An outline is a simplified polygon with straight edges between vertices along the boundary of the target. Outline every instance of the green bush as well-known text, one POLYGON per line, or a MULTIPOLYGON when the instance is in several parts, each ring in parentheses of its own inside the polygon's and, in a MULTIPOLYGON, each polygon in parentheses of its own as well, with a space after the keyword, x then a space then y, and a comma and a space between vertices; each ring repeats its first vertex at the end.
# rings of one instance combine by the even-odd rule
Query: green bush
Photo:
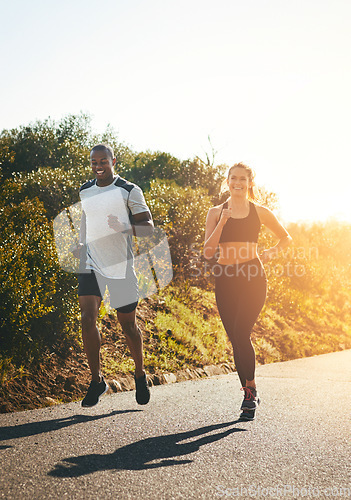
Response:
POLYGON ((212 205, 210 197, 203 188, 198 188, 194 189, 188 186, 184 187, 179 186, 173 181, 163 181, 158 179, 151 182, 150 188, 145 197, 152 213, 155 225, 161 227, 167 234, 172 256, 172 261, 176 272, 189 266, 190 257, 195 249, 200 249, 204 239, 206 215, 209 208, 212 205))
POLYGON ((12 179, 7 179, 2 186, 0 197, 0 206, 4 206, 10 203, 20 204, 26 198, 30 199, 37 198, 42 202, 47 216, 49 220, 53 219, 65 208, 79 201, 79 189, 80 185, 91 177, 91 169, 88 167, 83 167, 67 170, 60 168, 54 169, 47 167, 43 167, 34 172, 14 175, 12 179))
POLYGON ((0 338, 2 355, 12 359, 16 365, 26 364, 32 361, 38 361, 43 354, 52 350, 61 351, 67 349, 69 342, 75 335, 71 333, 77 316, 77 300, 75 294, 75 276, 64 273, 58 266, 51 227, 45 215, 42 203, 37 199, 31 200, 27 198, 17 205, 11 204, 0 209, 0 278, 2 285, 0 291, 0 338))

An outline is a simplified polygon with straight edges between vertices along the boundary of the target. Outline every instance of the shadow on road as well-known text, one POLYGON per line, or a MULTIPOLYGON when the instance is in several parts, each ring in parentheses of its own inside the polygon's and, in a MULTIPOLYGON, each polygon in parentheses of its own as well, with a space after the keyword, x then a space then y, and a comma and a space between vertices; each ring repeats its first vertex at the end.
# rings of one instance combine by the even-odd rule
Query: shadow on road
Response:
POLYGON ((0 441, 4 441, 17 438, 21 438, 54 431, 73 425, 81 423, 88 422, 125 413, 142 411, 140 410, 116 410, 106 414, 102 414, 93 416, 87 415, 73 415, 68 417, 42 421, 37 422, 33 422, 12 426, 8 426, 0 427, 0 441))
POLYGON ((178 460, 178 457, 188 455, 199 450, 200 446, 217 441, 235 432, 245 431, 247 429, 230 428, 218 433, 205 436, 203 435, 229 426, 239 422, 235 421, 208 426, 190 431, 148 438, 119 448, 114 452, 107 455, 93 454, 67 458, 63 460, 64 463, 57 464, 53 470, 48 473, 49 476, 60 477, 76 477, 92 473, 98 471, 113 469, 118 470, 135 470, 152 469, 167 466, 190 463, 193 461, 189 459, 178 460), (198 439, 184 443, 179 442, 197 437, 203 436, 198 439), (157 463, 149 463, 157 460, 157 463))

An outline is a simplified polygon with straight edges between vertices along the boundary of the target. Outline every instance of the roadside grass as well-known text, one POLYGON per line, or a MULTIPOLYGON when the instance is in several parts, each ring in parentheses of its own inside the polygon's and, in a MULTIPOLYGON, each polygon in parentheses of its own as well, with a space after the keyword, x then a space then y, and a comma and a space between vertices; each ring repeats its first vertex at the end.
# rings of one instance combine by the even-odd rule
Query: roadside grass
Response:
POLYGON ((315 304, 309 299, 307 304, 303 304, 304 312, 297 318, 293 316, 282 316, 268 306, 264 308, 253 331, 253 342, 255 346, 257 360, 262 364, 277 361, 282 361, 332 352, 351 348, 351 328, 345 322, 340 319, 338 312, 326 304, 321 314, 315 312, 315 304))
POLYGON ((158 312, 155 321, 155 327, 158 333, 153 335, 158 338, 157 348, 157 352, 163 355, 163 359, 167 359, 165 369, 180 369, 195 365, 199 366, 229 361, 231 357, 230 347, 225 332, 217 315, 211 315, 195 308, 192 304, 188 304, 181 302, 173 296, 174 289, 164 295, 164 299, 166 304, 167 309, 158 312))
MULTIPOLYGON (((214 314, 215 304, 211 293, 192 287, 172 285, 161 291, 157 300, 158 306, 153 316, 144 320, 142 330, 144 341, 144 363, 148 373, 164 372, 172 372, 189 367, 193 367, 232 361, 231 347, 218 315, 214 314)), ((124 374, 133 372, 134 366, 124 342, 118 337, 118 349, 112 351, 102 345, 103 370, 108 377, 120 373, 124 374)), ((116 314, 111 309, 109 313, 116 314)))
MULTIPOLYGON (((163 372, 172 372, 189 367, 201 367, 205 365, 233 362, 232 348, 223 327, 216 308, 214 293, 190 285, 186 282, 173 283, 161 291, 157 297, 158 305, 153 318, 146 318, 143 327, 145 369, 150 373, 163 372)), ((285 316, 281 307, 279 313, 269 304, 264 307, 253 330, 252 341, 255 349, 257 362, 263 364, 288 360, 351 348, 351 330, 345 322, 345 315, 340 317, 339 312, 331 305, 324 302, 320 297, 306 296, 302 298, 299 294, 298 310, 294 310, 285 316)), ((120 341, 116 352, 109 352, 102 347, 104 371, 108 377, 118 373, 133 373, 134 367, 127 347, 120 341)))
MULTIPOLYGON (((137 312, 144 343, 145 366, 147 373, 173 372, 180 370, 233 361, 231 345, 222 326, 216 307, 214 293, 180 283, 173 283, 159 294, 141 301, 137 312)), ((300 300, 298 310, 290 304, 289 314, 284 314, 284 307, 280 307, 279 312, 268 302, 264 308, 253 330, 252 339, 255 348, 257 363, 263 364, 316 355, 351 348, 350 314, 347 310, 339 311, 333 304, 321 301, 318 297, 310 297, 304 302, 300 300), (316 303, 320 309, 315 310, 316 303)), ((83 398, 90 375, 81 340, 78 335, 77 343, 70 348, 70 354, 66 359, 50 355, 41 366, 16 367, 10 358, 0 357, 0 412, 13 411, 51 405, 51 400, 66 402, 83 398)), ((104 375, 109 379, 134 372, 134 365, 118 322, 116 312, 109 307, 106 300, 101 309, 99 327, 102 334, 102 367, 104 375)))
POLYGON ((29 374, 28 370, 22 365, 18 367, 15 366, 12 361, 12 358, 5 357, 0 359, 0 386, 2 386, 9 382, 14 380, 23 378, 29 374))

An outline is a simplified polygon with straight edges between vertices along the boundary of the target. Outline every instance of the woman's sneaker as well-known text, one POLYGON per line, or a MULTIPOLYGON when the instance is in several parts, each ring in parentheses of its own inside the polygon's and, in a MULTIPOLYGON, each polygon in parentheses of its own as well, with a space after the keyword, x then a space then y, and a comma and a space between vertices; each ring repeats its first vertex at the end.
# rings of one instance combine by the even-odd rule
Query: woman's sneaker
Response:
POLYGON ((251 421, 255 419, 255 410, 246 410, 241 412, 239 419, 241 421, 251 421))
POLYGON ((248 410, 255 410, 258 406, 260 402, 256 389, 251 387, 242 387, 241 390, 243 390, 245 394, 244 395, 244 400, 241 406, 241 410, 245 411, 248 410))
POLYGON ((98 403, 100 396, 101 396, 107 392, 109 387, 108 386, 105 381, 103 377, 101 377, 101 381, 100 382, 92 381, 91 382, 86 395, 82 401, 82 406, 85 407, 90 407, 94 406, 98 403))

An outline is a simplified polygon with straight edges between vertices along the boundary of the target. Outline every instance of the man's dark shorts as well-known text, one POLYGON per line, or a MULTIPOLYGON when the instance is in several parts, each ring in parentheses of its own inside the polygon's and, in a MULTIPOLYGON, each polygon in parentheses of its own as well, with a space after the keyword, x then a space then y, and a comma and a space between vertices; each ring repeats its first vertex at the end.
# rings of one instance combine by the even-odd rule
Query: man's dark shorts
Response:
POLYGON ((134 270, 128 269, 126 279, 115 279, 107 278, 94 271, 84 273, 78 275, 78 296, 91 295, 97 296, 103 298, 107 286, 109 291, 110 299, 110 305, 119 312, 124 313, 129 313, 135 310, 137 306, 139 298, 137 279, 134 270))

